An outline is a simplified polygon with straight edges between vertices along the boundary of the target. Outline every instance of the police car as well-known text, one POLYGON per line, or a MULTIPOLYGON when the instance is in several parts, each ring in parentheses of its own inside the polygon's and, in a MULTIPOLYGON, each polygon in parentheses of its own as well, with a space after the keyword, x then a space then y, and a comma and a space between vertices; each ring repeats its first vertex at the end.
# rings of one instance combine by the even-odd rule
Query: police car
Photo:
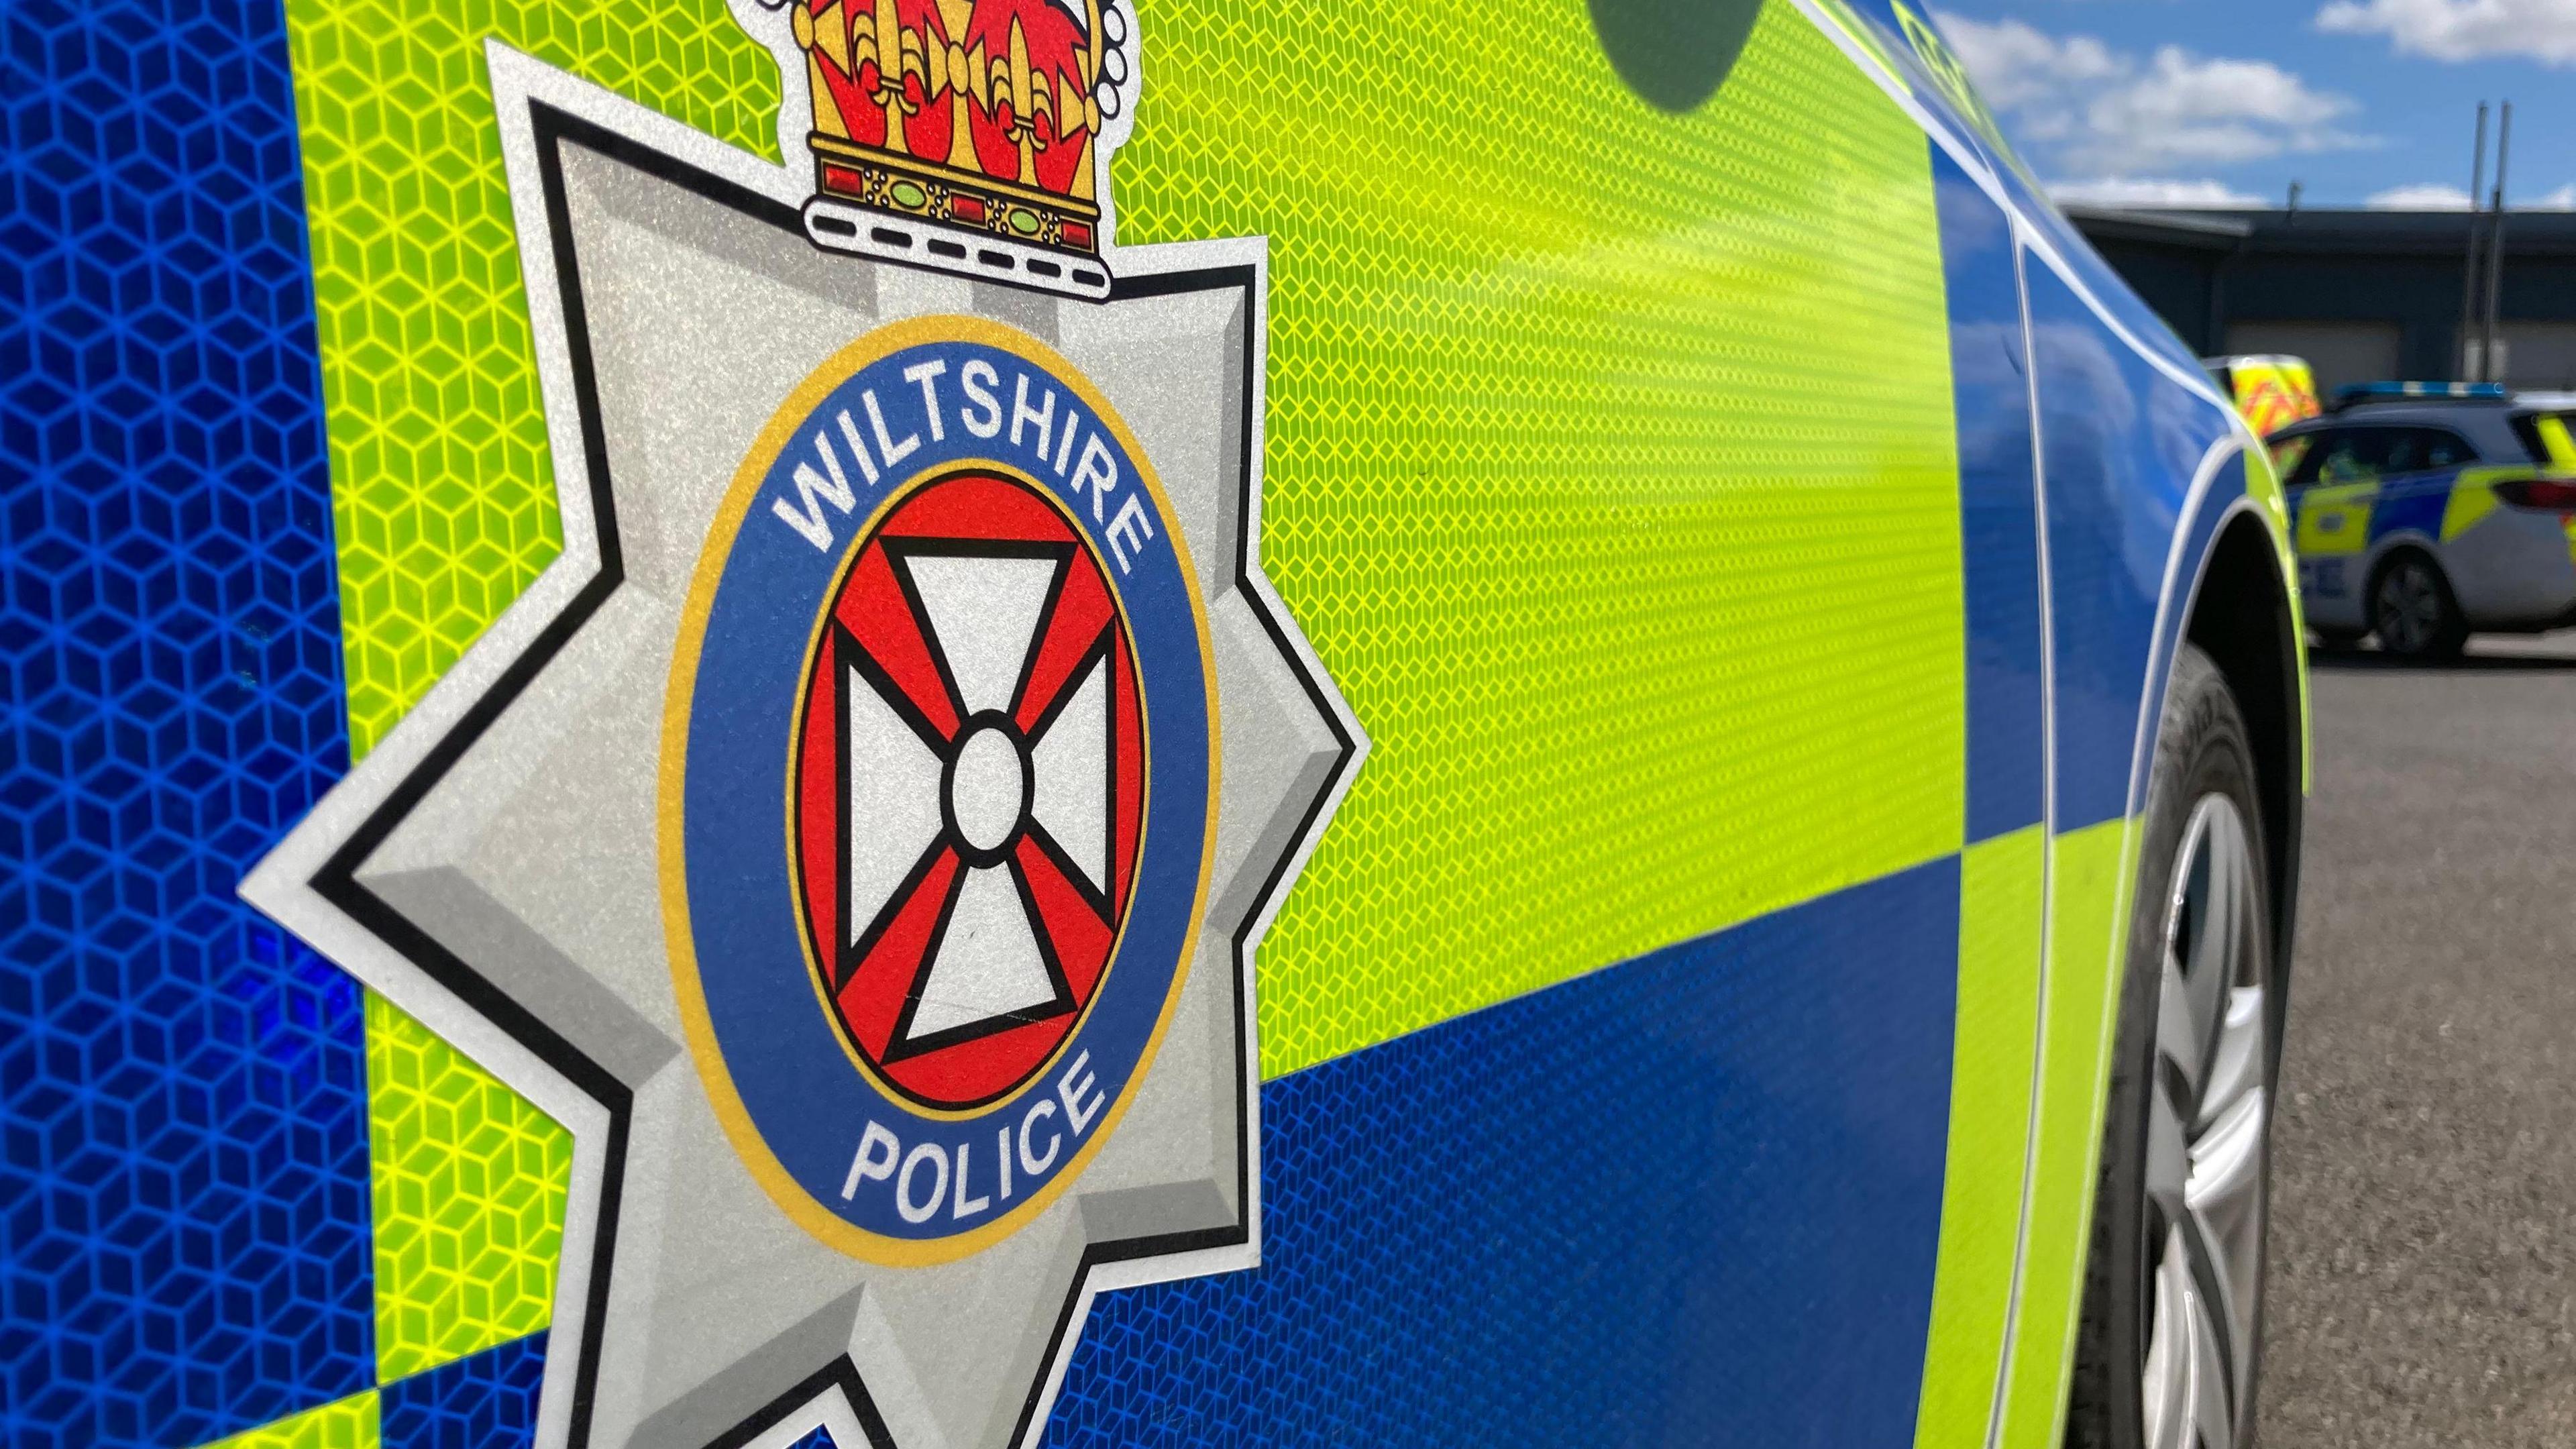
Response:
POLYGON ((12 1445, 998 1449, 1033 1444, 2236 1444, 2258 1378, 2268 1160, 2307 762, 2290 516, 2266 454, 2219 388, 2043 199, 1913 0, 1330 6, 1176 0, 311 0, 187 12, 101 0, 12 12, 6 488, 0 1223, 0 1439, 12 1445))
POLYGON ((2347 645, 2374 633, 2383 650, 2406 658, 2457 654, 2473 630, 2534 632, 2576 623, 2576 442, 2570 442, 2576 395, 2510 394, 2500 385, 2391 383, 2344 389, 2335 413, 2274 432, 2269 443, 2293 509, 2308 623, 2329 644, 2347 645))

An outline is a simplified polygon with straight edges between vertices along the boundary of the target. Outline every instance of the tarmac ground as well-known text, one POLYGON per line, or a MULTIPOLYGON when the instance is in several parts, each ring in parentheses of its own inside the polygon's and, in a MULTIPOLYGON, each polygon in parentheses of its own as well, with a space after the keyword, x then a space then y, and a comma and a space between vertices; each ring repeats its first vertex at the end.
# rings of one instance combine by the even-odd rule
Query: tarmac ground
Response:
POLYGON ((2576 632, 2540 638, 2481 638, 2455 663, 2409 668, 2369 652, 2312 654, 2314 765, 2275 1142, 2271 1252, 2259 1440, 2268 1449, 2576 1445, 2576 632))

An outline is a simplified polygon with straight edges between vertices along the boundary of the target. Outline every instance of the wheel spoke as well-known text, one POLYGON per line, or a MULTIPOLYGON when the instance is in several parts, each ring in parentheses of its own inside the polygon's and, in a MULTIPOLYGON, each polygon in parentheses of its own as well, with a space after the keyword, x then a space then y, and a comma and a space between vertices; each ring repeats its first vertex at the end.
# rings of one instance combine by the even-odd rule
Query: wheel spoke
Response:
POLYGON ((2259 1295, 2262 1251, 2265 1132, 2268 1100, 2260 1088, 2248 1092, 2191 1145, 2191 1169, 2186 1196, 2193 1243, 2203 1262, 2202 1280, 2219 1314, 2237 1382, 2251 1365, 2254 1309, 2259 1295))
POLYGON ((2185 1125, 2187 1109, 2177 1098, 2172 1072, 2159 1071, 2150 1091, 2146 1152, 2146 1187, 2149 1201, 2160 1209, 2166 1221, 2179 1222, 2187 1210, 2191 1168, 2190 1144, 2185 1125))
MULTIPOLYGON (((2150 1344, 2141 1365, 2142 1411, 2150 1445, 2184 1449, 2232 1449, 2239 1426, 2235 1417, 2253 1361, 2253 1327, 2260 1290, 2271 1048, 2257 866, 2244 819, 2226 797, 2211 795, 2197 804, 2177 852, 2157 1008, 2155 1069, 2149 1091, 2144 1190, 2163 1243, 2151 1281, 2150 1344)), ((2383 599, 2394 606, 2406 580, 2402 573, 2383 586, 2383 599)), ((2403 627, 2391 629, 2391 647, 2403 647, 2403 627)), ((2405 621, 2410 611, 2391 607, 2383 615, 2405 621)))
POLYGON ((2145 1443, 2148 1449, 2196 1449, 2195 1406, 2192 1379, 2195 1296, 2178 1230, 2169 1230, 2149 1286, 2155 1297, 2141 1379, 2141 1404, 2145 1443))
POLYGON ((2214 1029, 2218 1013, 2216 997, 2236 982, 2245 943, 2243 928, 2250 912, 2250 862, 2243 827, 2233 811, 2215 811, 2209 817, 2207 844, 2212 897, 2202 945, 2220 991, 2213 996, 2210 1026, 2214 1029))
POLYGON ((2203 1083, 2194 1129, 2207 1133, 2218 1118, 2232 1109, 2249 1091, 2259 1092, 2268 1031, 2263 988, 2237 987, 2228 993, 2228 1006, 2207 1076, 2203 1083))
POLYGON ((2193 1357, 2191 1375, 2195 1424, 2199 1449, 2232 1449, 2235 1440, 2229 1376, 2222 1355, 2224 1351, 2220 1336, 2214 1329, 2206 1300, 2195 1294, 2192 1339, 2193 1357))
POLYGON ((2203 1033, 2189 978, 2176 954, 2167 953, 2160 992, 2157 1041, 2159 1056, 2180 1074, 2184 1105, 2196 1103, 2201 1093, 2203 1053, 2196 1047, 2203 1033))

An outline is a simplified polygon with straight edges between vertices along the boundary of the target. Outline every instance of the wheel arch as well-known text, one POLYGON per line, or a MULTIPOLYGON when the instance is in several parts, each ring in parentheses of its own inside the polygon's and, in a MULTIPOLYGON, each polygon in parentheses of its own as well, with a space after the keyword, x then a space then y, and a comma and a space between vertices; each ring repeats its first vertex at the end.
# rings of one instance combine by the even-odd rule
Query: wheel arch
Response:
POLYGON ((2204 560, 2184 625, 2184 637, 2215 662, 2243 714, 2255 755, 2259 803, 2263 813, 2267 882, 2275 907, 2274 976, 2286 986, 2294 934, 2308 749, 2303 640, 2289 580, 2284 575, 2275 539, 2256 508, 2239 508, 2223 523, 2204 560))
POLYGON ((2453 588, 2438 545, 2431 537, 2416 531, 2409 530, 2391 535, 2374 546, 2366 557, 2361 582, 2361 597, 2365 620, 2369 618, 2370 602, 2382 575, 2394 560, 2410 553, 2423 557, 2447 587, 2453 588))

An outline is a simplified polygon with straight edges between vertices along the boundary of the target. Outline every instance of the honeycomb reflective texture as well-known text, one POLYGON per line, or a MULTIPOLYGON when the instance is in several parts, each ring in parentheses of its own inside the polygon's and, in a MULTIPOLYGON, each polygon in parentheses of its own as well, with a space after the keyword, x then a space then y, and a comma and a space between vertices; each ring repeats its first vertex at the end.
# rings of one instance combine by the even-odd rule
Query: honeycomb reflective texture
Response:
MULTIPOLYGON (((509 1102, 410 1093, 434 1123, 382 1153, 377 1181, 480 1175, 488 1207, 452 1221, 369 1191, 366 1012, 355 986, 234 902, 237 874, 435 679, 556 551, 553 491, 480 43, 492 35, 755 152, 774 154, 775 72, 713 0, 583 5, 291 0, 284 23, 271 7, 15 4, 6 30, 9 310, 0 320, 0 538, 9 559, 0 692, 0 1092, 6 1092, 0 1438, 16 1444, 192 1444, 256 1424, 261 1447, 521 1443, 545 1346, 531 1214, 559 1221, 563 1167, 509 1102), (138 35, 189 60, 151 65, 138 35)), ((1620 91, 1573 0, 1552 0, 1492 45, 1493 15, 1453 0, 1399 10, 1147 0, 1143 118, 1118 173, 1123 240, 1268 234, 1274 270, 1267 552, 1273 574, 1377 740, 1377 753, 1264 951, 1265 1069, 1273 1075, 1955 848, 1960 837, 1958 544, 1939 271, 1920 136, 1783 2, 1769 6, 1725 91, 1692 117, 1660 117, 1620 91), (1523 96, 1506 146, 1482 97, 1523 96)), ((1299 1077, 1277 1085, 1277 1152, 1312 1255, 1366 1233, 1317 1182, 1350 1104, 1299 1077)), ((1103 1300, 1111 1343, 1218 1361, 1219 1301, 1197 1286, 1103 1300)), ((1149 1374, 1087 1340, 1067 1403, 1140 1439, 1187 1439, 1149 1374)), ((389 1024, 390 1053, 431 1056, 389 1024)))
POLYGON ((1322 6, 1154 3, 1144 16, 1148 79, 1115 180, 1122 243, 1267 233, 1272 271, 1263 549, 1270 574, 1373 738, 1373 753, 1262 949, 1261 1066, 1273 1076, 1604 964, 1958 849, 1963 833, 1959 541, 1945 302, 1922 134, 1792 6, 1770 4, 1719 95, 1686 117, 1661 115, 1622 89, 1573 0, 1517 12, 1504 45, 1488 5, 1322 6), (1507 126, 1470 97, 1519 97, 1507 126))
POLYGON ((514 1340, 388 1385, 381 1393, 382 1449, 523 1449, 533 1442, 547 1338, 541 1333, 514 1340))
POLYGON ((236 900, 238 876, 345 769, 326 476, 285 49, 273 6, 228 0, 165 5, 12 0, 0 33, 0 549, 0 1130, 0 1440, 16 1449, 194 1443, 368 1388, 371 1380, 362 1015, 355 985, 236 900))
POLYGON ((398 1008, 370 991, 367 1000, 370 1143, 375 1236, 375 1302, 379 1376, 388 1382, 540 1330, 549 1322, 572 1157, 571 1133, 398 1008))
MULTIPOLYGON (((1375 738, 1376 753, 1270 939, 1263 973, 1264 1072, 1274 1074, 1957 847, 1961 782, 1918 762, 1960 758, 1957 540, 1940 270, 1921 134, 1790 6, 1770 5, 1718 98, 1688 118, 1663 117, 1621 88, 1574 3, 1521 27, 1513 47, 1443 47, 1490 18, 1455 1, 1423 10, 1159 5, 1150 17, 1153 78, 1116 176, 1123 240, 1269 234, 1274 267, 1265 553, 1282 590, 1375 738), (1535 166, 1454 95, 1504 92, 1533 72, 1559 78, 1520 144, 1550 159, 1535 166)), ((492 16, 294 5, 350 623, 352 720, 362 749, 552 555, 554 518, 482 60, 467 42, 492 16)), ((719 9, 703 0, 631 26, 515 19, 502 37, 750 148, 766 149, 775 76, 719 9), (706 78, 589 55, 575 38, 632 47, 665 33, 706 78)))
POLYGON ((487 0, 292 0, 286 5, 302 134, 346 627, 352 746, 362 755, 560 549, 559 516, 482 43, 493 37, 775 160, 776 64, 731 21, 720 0, 520 5, 487 0))
POLYGON ((204 1449, 380 1449, 378 1394, 370 1390, 287 1417, 210 1445, 204 1449))

